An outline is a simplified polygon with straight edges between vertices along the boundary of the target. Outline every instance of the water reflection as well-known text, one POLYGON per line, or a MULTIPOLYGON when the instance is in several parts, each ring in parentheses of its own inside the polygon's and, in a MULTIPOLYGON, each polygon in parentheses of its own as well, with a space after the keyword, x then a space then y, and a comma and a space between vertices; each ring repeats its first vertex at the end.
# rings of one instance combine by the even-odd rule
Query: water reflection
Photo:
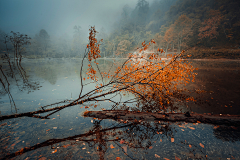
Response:
MULTIPOLYGON (((119 157, 122 159, 145 159, 164 158, 173 159, 177 157, 182 159, 186 159, 190 158, 195 159, 213 159, 219 157, 228 157, 230 152, 232 156, 237 159, 240 158, 238 150, 240 147, 240 142, 238 141, 240 137, 239 128, 233 128, 230 132, 235 135, 235 138, 227 139, 230 135, 223 134, 221 127, 215 128, 211 126, 202 124, 172 123, 144 121, 138 121, 134 120, 130 121, 120 120, 118 122, 105 120, 91 119, 93 126, 84 133, 78 134, 75 132, 71 132, 77 135, 60 138, 52 138, 41 142, 31 146, 26 145, 22 145, 21 149, 17 150, 14 149, 14 145, 8 142, 6 137, 5 140, 1 140, 1 146, 3 149, 0 158, 7 159, 15 157, 19 159, 31 158, 35 158, 43 156, 52 159, 60 158, 65 159, 115 159, 119 157), (221 135, 221 139, 220 141, 212 137, 210 133, 213 128, 214 130, 214 135, 221 135), (225 149, 225 152, 216 153, 215 151, 225 149), (235 143, 230 143, 224 141, 226 140, 235 141, 235 143), (227 143, 228 148, 224 147, 227 143), (6 147, 2 146, 3 143, 6 147)), ((62 134, 66 134, 63 131, 62 134)))
POLYGON ((33 82, 29 80, 29 75, 28 77, 27 70, 22 65, 22 54, 26 52, 24 47, 30 44, 30 40, 31 38, 26 35, 21 34, 18 32, 14 33, 16 32, 11 31, 11 35, 5 35, 4 38, 4 42, 6 49, 2 53, 0 59, 0 82, 1 86, 0 91, 1 94, 7 94, 11 105, 11 111, 13 106, 15 107, 15 111, 17 114, 17 109, 12 95, 11 92, 12 85, 15 86, 21 91, 27 90, 29 94, 30 91, 38 89, 39 87, 37 82, 33 82))
MULTIPOLYGON (((50 146, 53 150, 56 149, 60 150, 64 148, 70 148, 76 146, 80 147, 83 152, 86 148, 88 151, 95 152, 99 157, 99 159, 108 159, 109 156, 111 156, 108 151, 115 148, 119 148, 118 149, 115 156, 125 156, 131 159, 136 159, 140 158, 139 155, 135 155, 134 152, 140 152, 137 150, 141 149, 144 154, 147 154, 147 150, 151 149, 153 144, 157 143, 152 140, 158 140, 163 139, 163 136, 166 136, 170 140, 173 135, 173 130, 168 123, 154 123, 134 121, 132 123, 131 121, 125 122, 127 121, 112 124, 112 125, 107 127, 103 127, 102 123, 105 123, 101 120, 93 120, 93 127, 86 133, 68 137, 60 139, 50 139, 41 143, 28 147, 23 148, 16 152, 9 155, 5 155, 4 159, 5 158, 12 158, 17 156, 43 147, 50 146), (64 143, 67 142, 67 144, 64 143)), ((84 158, 90 157, 93 158, 97 158, 89 155, 84 158)), ((68 156, 68 154, 64 153, 64 156, 68 156)), ((61 153, 61 151, 57 151, 61 153)))
MULTIPOLYGON (((185 106, 192 111, 197 113, 230 114, 240 114, 239 104, 240 104, 239 94, 240 88, 239 89, 240 77, 240 61, 222 60, 223 61, 217 60, 208 61, 206 60, 194 60, 193 63, 194 67, 198 67, 200 69, 197 72, 196 82, 188 86, 189 90, 193 91, 191 95, 198 99, 198 103, 180 104, 177 109, 187 110, 185 106), (194 96, 194 92, 197 88, 206 91, 205 93, 198 95, 200 94, 194 96)), ((50 60, 42 60, 27 60, 21 63, 27 72, 31 79, 41 82, 43 87, 42 92, 34 96, 37 97, 43 97, 40 95, 44 95, 48 94, 53 100, 51 101, 52 103, 60 101, 66 99, 77 97, 79 93, 80 87, 79 69, 81 63, 81 59, 70 59, 64 60, 60 59, 50 60), (54 92, 58 92, 57 93, 60 98, 56 99, 52 98, 57 95, 49 95, 54 92), (50 86, 42 80, 48 81, 51 86, 50 86), (49 91, 44 88, 52 88, 49 91), (61 96, 64 99, 60 99, 61 96)), ((113 71, 118 66, 116 65, 113 66, 113 62, 121 64, 121 60, 107 59, 99 59, 99 66, 100 70, 107 70, 111 69, 113 71)), ((153 100, 153 105, 149 105, 145 107, 144 111, 149 111, 154 108, 150 106, 156 105, 153 100)), ((184 97, 190 94, 182 95, 176 94, 175 98, 184 97)), ((176 103, 172 104, 172 110, 177 110, 174 106, 178 104, 176 103)), ((7 101, 2 96, 2 104, 7 101)), ((12 88, 9 89, 15 91, 13 88, 15 84, 11 84, 12 88)), ((12 94, 13 98, 19 96, 17 95, 13 95, 12 94)), ((29 95, 25 97, 32 97, 29 95)), ((89 86, 85 89, 88 90, 89 86)), ((85 71, 88 68, 84 68, 85 71)), ((26 95, 23 92, 22 95, 26 95)), ((19 103, 15 104, 19 106, 19 103)))
MULTIPOLYGON (((16 114, 18 109, 13 97, 12 92, 13 89, 18 90, 21 92, 25 92, 29 93, 36 90, 40 88, 39 83, 38 81, 32 80, 32 77, 29 77, 28 72, 27 74, 28 68, 29 67, 23 67, 21 61, 21 56, 18 60, 18 58, 14 59, 10 58, 6 53, 6 56, 0 59, 0 81, 1 87, 0 89, 1 97, 7 95, 11 105, 11 109, 12 111, 12 106, 14 106, 16 114)), ((4 103, 4 101, 0 101, 3 103, 4 103)))
POLYGON ((205 93, 201 94, 198 97, 199 104, 192 104, 191 107, 192 111, 199 113, 227 114, 240 115, 240 101, 239 97, 240 93, 240 60, 222 60, 192 60, 194 67, 198 68, 197 72, 198 74, 196 78, 196 82, 190 85, 190 88, 195 89, 199 88, 205 91, 205 93))
POLYGON ((217 126, 215 127, 214 128, 213 133, 215 136, 215 137, 224 141, 229 141, 233 142, 240 141, 240 127, 228 126, 217 126))
MULTIPOLYGON (((117 122, 106 120, 88 119, 78 118, 79 121, 74 122, 76 110, 71 111, 69 107, 68 111, 64 111, 60 114, 67 116, 57 121, 58 125, 50 119, 45 121, 50 124, 46 126, 39 120, 32 126, 31 122, 18 119, 22 126, 18 127, 14 123, 15 127, 11 128, 10 124, 5 121, 1 122, 1 141, 1 158, 7 158, 16 157, 20 159, 24 159, 28 157, 36 159, 42 157, 46 157, 50 159, 77 159, 81 158, 90 159, 115 159, 119 157, 123 159, 146 159, 163 158, 173 159, 177 157, 184 159, 192 158, 205 159, 207 154, 209 159, 223 158, 231 158, 233 155, 236 159, 240 158, 239 151, 240 146, 239 137, 239 128, 206 125, 202 124, 170 123, 146 121, 129 121, 121 120, 117 122), (32 141, 31 145, 22 142, 27 140, 32 141), (37 130, 37 126, 42 123, 40 127, 42 131, 37 130), (73 128, 81 128, 76 131, 70 130, 73 128), (85 126, 80 124, 88 121, 85 126), (32 128, 37 131, 29 131, 32 128), (51 129, 56 126, 58 129, 51 129)), ((204 104, 190 104, 192 111, 200 113, 210 112, 217 113, 222 113, 239 114, 239 101, 238 97, 239 89, 236 84, 239 84, 239 62, 233 62, 229 63, 210 62, 203 62, 194 64, 199 67, 197 81, 198 82, 190 86, 194 89, 200 87, 208 92, 200 97, 203 101, 209 100, 209 105, 204 104), (222 106, 227 101, 228 107, 222 106), (230 80, 227 76, 231 76, 230 80), (231 108, 229 104, 233 104, 231 108)), ((80 60, 52 60, 51 61, 39 60, 36 62, 29 62, 23 65, 30 70, 31 75, 46 81, 42 83, 43 86, 40 91, 30 94, 21 94, 21 97, 27 97, 26 99, 22 99, 19 103, 30 101, 28 105, 23 105, 27 109, 33 110, 45 104, 50 104, 61 100, 78 96, 79 92, 79 72, 80 60), (37 97, 38 101, 34 101, 37 97), (32 106, 36 108, 29 108, 32 106)), ((102 68, 111 68, 113 60, 107 59, 102 61, 99 66, 102 68)), ((103 109, 111 106, 111 104, 105 102, 101 104, 103 109)), ((147 106, 142 110, 147 111, 151 111, 151 107, 147 106)), ((128 106, 121 106, 121 109, 128 110, 128 106)))

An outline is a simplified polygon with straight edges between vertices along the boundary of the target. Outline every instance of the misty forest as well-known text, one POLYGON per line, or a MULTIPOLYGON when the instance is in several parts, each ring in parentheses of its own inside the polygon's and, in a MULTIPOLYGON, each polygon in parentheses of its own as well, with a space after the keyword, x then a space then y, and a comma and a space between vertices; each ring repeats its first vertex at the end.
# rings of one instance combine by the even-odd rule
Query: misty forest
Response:
POLYGON ((190 159, 240 159, 240 16, 240 1, 236 0, 103 0, 96 1, 72 0, 33 1, 27 0, 19 1, 15 0, 9 1, 1 0, 0 5, 0 139, 0 159, 37 159, 41 160, 52 159, 112 159, 116 160, 141 159, 185 160, 190 159))

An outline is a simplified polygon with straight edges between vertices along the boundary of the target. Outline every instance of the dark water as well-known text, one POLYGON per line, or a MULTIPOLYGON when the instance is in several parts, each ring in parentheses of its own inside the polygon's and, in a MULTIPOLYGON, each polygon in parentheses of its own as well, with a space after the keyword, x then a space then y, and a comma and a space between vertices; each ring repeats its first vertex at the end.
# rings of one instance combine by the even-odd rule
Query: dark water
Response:
POLYGON ((193 65, 198 68, 197 72, 196 81, 192 86, 194 88, 200 88, 206 92, 199 97, 202 101, 206 102, 199 105, 193 106, 193 111, 199 113, 227 114, 240 115, 240 60, 194 60, 193 65))
MULTIPOLYGON (((136 123, 129 121, 99 120, 91 118, 82 118, 82 113, 89 104, 84 104, 62 110, 50 116, 49 120, 26 117, 15 119, 5 120, 0 122, 0 159, 12 158, 19 159, 115 159, 119 157, 123 159, 190 159, 240 159, 240 129, 235 127, 227 126, 215 126, 198 123, 194 124, 190 123, 172 123, 144 121, 136 123)), ((80 86, 79 70, 81 61, 75 59, 67 60, 57 59, 53 60, 26 60, 23 65, 32 80, 38 81, 41 87, 27 94, 26 90, 22 92, 16 87, 11 85, 11 93, 18 109, 18 113, 37 110, 42 106, 67 99, 69 100, 77 98, 79 94, 80 86)), ((232 60, 194 60, 193 65, 199 68, 195 83, 188 86, 192 89, 202 89, 206 91, 205 93, 197 96, 201 103, 189 106, 192 111, 197 113, 230 114, 240 114, 240 72, 240 61, 232 60)), ((15 112, 11 109, 7 94, 1 96, 0 110, 2 115, 11 114, 15 112)), ((100 110, 103 108, 107 109, 112 105, 109 101, 98 103, 98 107, 87 108, 90 110, 100 110)), ((100 61, 100 66, 104 69, 108 68, 112 63, 112 59, 108 59, 100 61)), ((83 91, 85 92, 92 89, 95 85, 90 85, 83 91)))

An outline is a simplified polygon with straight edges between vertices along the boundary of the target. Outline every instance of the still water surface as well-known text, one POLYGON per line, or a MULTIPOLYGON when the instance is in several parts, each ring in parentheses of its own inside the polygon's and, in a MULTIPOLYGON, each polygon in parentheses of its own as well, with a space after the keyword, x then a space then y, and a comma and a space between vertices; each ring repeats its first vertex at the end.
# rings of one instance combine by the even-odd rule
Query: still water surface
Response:
MULTIPOLYGON (((0 159, 14 157, 17 159, 115 159, 119 157, 122 159, 189 159, 240 159, 240 129, 235 127, 227 126, 216 126, 203 124, 154 122, 148 121, 136 123, 130 121, 125 122, 110 120, 99 120, 91 118, 83 118, 82 113, 88 104, 84 104, 62 110, 50 116, 50 120, 43 120, 35 118, 26 117, 2 121, 0 123, 0 159), (24 154, 15 156, 17 151, 24 151, 24 154), (20 150, 25 147, 29 147, 22 150, 20 150)), ((31 80, 38 81, 42 87, 29 93, 25 91, 21 92, 17 87, 11 85, 11 93, 18 109, 18 113, 37 110, 42 106, 68 99, 69 100, 77 98, 79 94, 80 86, 79 70, 81 65, 81 60, 77 59, 66 60, 58 59, 53 59, 49 60, 26 60, 22 64, 29 75, 31 80)), ((187 87, 194 89, 199 87, 207 92, 198 97, 201 103, 192 105, 187 108, 194 112, 200 113, 227 114, 240 114, 240 61, 236 60, 193 60, 193 65, 198 68, 197 73, 196 82, 187 87)), ((1 115, 5 115, 14 113, 10 106, 9 100, 7 95, 0 95, 0 107, 1 115)), ((99 104, 97 108, 88 108, 88 110, 100 110, 103 108, 107 109, 111 107, 110 103, 106 101, 99 104)), ((100 67, 107 69, 112 63, 111 59, 102 59, 100 62, 100 67)), ((91 90, 94 86, 90 86, 83 91, 91 90)))

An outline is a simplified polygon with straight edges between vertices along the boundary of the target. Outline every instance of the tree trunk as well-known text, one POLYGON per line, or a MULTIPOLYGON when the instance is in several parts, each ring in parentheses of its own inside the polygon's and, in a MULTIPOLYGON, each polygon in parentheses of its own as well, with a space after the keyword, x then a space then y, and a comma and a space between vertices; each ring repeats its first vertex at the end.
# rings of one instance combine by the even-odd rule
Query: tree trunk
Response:
POLYGON ((200 114, 194 113, 190 114, 189 112, 185 113, 157 113, 137 112, 130 111, 116 110, 106 110, 102 111, 89 111, 83 115, 86 117, 92 117, 102 119, 126 120, 131 121, 140 121, 138 120, 145 121, 156 121, 177 122, 198 123, 203 123, 217 125, 239 126, 240 126, 240 116, 238 115, 224 115, 220 114, 218 115, 204 114, 200 114))

